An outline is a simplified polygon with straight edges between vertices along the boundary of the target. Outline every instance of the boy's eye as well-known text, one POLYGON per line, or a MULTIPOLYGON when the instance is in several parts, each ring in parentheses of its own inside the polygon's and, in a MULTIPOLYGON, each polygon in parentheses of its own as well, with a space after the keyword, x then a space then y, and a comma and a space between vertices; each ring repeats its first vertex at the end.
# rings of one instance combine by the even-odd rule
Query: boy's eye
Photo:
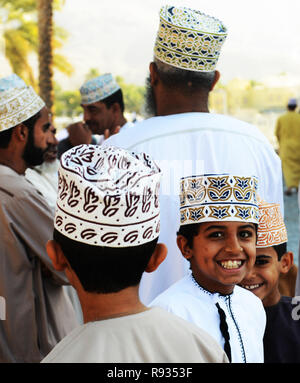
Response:
POLYGON ((261 266, 266 264, 270 262, 269 261, 265 259, 256 259, 255 264, 257 266, 261 266))
POLYGON ((213 232, 209 234, 209 237, 212 238, 220 238, 224 235, 223 234, 222 232, 213 232))
POLYGON ((253 233, 250 231, 241 231, 239 235, 240 235, 241 238, 249 238, 253 236, 253 233))

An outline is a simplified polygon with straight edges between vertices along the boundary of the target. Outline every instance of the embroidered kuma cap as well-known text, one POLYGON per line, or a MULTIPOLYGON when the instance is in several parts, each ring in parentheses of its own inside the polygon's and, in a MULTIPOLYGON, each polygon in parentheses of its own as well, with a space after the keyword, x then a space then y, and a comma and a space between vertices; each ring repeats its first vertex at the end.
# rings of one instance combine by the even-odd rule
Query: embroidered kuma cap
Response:
POLYGON ((83 105, 94 103, 102 100, 110 96, 119 90, 120 88, 116 81, 110 73, 105 74, 95 78, 87 81, 80 87, 81 101, 83 105))
POLYGON ((70 239, 95 246, 122 247, 138 246, 151 241, 159 236, 160 228, 159 191, 161 172, 155 162, 145 153, 140 154, 130 153, 125 150, 111 146, 107 147, 95 145, 80 145, 69 150, 62 155, 58 174, 59 178, 58 193, 54 225, 59 232, 70 239))
POLYGON ((11 128, 29 119, 41 110, 45 105, 44 101, 38 96, 31 86, 27 86, 23 80, 15 74, 10 75, 10 76, 0 79, 0 132, 11 128))
POLYGON ((287 232, 283 217, 280 208, 280 204, 274 203, 267 203, 261 200, 259 202, 259 215, 260 213, 257 235, 257 242, 256 247, 261 248, 269 247, 278 245, 284 243, 288 242, 287 232))
POLYGON ((180 225, 218 221, 235 221, 248 222, 257 224, 259 219, 259 212, 257 198, 257 192, 258 182, 256 177, 245 177, 227 174, 209 174, 204 175, 185 177, 181 178, 180 185, 180 225))
POLYGON ((215 70, 222 46, 227 36, 227 30, 222 21, 190 8, 166 5, 161 7, 159 27, 154 48, 154 56, 161 61, 172 66, 187 70, 205 72, 209 72, 215 70))

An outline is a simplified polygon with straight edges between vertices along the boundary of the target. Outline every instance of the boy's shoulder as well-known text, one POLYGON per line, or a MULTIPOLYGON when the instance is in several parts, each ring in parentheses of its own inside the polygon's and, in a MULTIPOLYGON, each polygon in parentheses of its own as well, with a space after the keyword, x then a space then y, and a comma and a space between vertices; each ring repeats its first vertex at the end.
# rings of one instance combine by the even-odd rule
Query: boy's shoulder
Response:
POLYGON ((251 292, 237 285, 236 285, 234 289, 234 293, 233 298, 238 304, 244 306, 246 310, 253 310, 254 307, 261 311, 261 312, 265 312, 264 311, 263 305, 261 299, 251 292))

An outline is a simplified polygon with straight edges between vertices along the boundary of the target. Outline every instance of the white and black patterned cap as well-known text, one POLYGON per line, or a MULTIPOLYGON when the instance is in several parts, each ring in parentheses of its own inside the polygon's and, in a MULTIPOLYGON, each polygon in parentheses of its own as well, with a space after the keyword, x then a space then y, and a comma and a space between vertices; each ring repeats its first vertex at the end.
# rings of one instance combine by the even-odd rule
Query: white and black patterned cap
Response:
POLYGON ((95 145, 80 145, 69 150, 62 155, 59 171, 59 177, 58 194, 54 225, 57 230, 67 237, 76 241, 96 246, 119 247, 128 247, 137 246, 151 241, 159 236, 160 230, 159 190, 161 174, 160 169, 150 157, 143 153, 139 154, 131 153, 125 150, 111 146, 107 147, 95 145))

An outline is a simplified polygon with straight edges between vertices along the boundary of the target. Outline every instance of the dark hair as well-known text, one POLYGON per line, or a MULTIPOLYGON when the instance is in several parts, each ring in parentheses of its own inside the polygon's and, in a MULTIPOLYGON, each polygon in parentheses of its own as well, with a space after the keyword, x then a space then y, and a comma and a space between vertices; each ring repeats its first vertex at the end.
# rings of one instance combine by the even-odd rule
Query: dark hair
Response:
POLYGON ((290 111, 294 111, 297 107, 297 105, 293 104, 291 104, 287 106, 288 110, 290 111))
MULTIPOLYGON (((193 244, 193 240, 195 236, 199 233, 199 228, 201 224, 202 223, 197 223, 193 224, 189 224, 180 226, 178 231, 177 234, 177 235, 181 235, 185 237, 187 240, 187 244, 192 250, 193 244)), ((256 236, 257 234, 258 225, 254 224, 255 226, 256 236)))
POLYGON ((13 128, 10 128, 2 132, 0 132, 0 148, 5 149, 7 148, 10 142, 12 136, 13 128))
POLYGON ((104 99, 100 100, 107 106, 105 107, 110 108, 114 103, 118 103, 120 106, 121 111, 123 114, 124 110, 124 103, 122 91, 120 88, 119 90, 114 93, 108 97, 104 99))
POLYGON ((132 247, 118 248, 114 248, 90 245, 75 241, 70 239, 54 229, 53 238, 60 246, 71 267, 75 272, 85 291, 95 293, 115 293, 128 287, 138 285, 157 243, 158 238, 142 245, 132 247))
POLYGON ((286 242, 278 245, 273 246, 273 247, 277 254, 278 258, 279 262, 280 261, 282 257, 287 251, 287 244, 286 242))
POLYGON ((163 63, 156 59, 155 62, 157 68, 158 74, 163 84, 170 89, 179 89, 183 92, 190 94, 196 91, 204 91, 209 92, 213 84, 215 77, 215 71, 209 72, 201 72, 186 70, 179 68, 174 67, 167 64, 163 63))
MULTIPOLYGON (((4 149, 7 148, 11 140, 12 134, 14 127, 11 128, 6 130, 2 132, 0 132, 0 148, 4 149)), ((37 120, 40 118, 41 114, 39 111, 38 113, 26 120, 22 122, 29 130, 29 132, 32 131, 37 120)))
POLYGON ((192 250, 193 246, 193 240, 195 236, 199 233, 199 228, 201 224, 202 223, 197 223, 193 224, 189 224, 180 226, 178 232, 177 230, 177 235, 181 235, 185 237, 187 240, 187 244, 192 250))

